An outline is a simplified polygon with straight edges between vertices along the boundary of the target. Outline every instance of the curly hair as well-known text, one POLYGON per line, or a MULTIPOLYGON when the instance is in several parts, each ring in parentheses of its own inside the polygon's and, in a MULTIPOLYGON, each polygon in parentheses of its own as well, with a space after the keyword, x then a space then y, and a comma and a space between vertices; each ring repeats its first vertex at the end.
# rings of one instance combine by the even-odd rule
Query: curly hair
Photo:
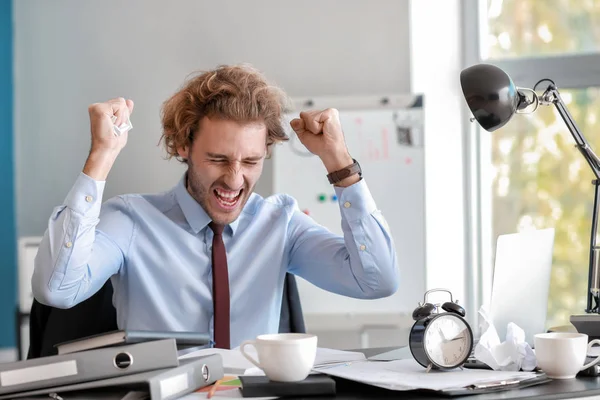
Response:
POLYGON ((204 117, 225 119, 240 122, 263 122, 267 129, 267 149, 269 154, 272 145, 289 139, 283 127, 282 120, 288 100, 282 90, 268 83, 259 71, 247 64, 229 66, 220 66, 213 70, 204 72, 186 82, 181 89, 163 103, 161 114, 163 130, 162 136, 169 159, 173 157, 184 163, 188 163, 178 155, 177 149, 191 145, 200 127, 200 122, 204 117))

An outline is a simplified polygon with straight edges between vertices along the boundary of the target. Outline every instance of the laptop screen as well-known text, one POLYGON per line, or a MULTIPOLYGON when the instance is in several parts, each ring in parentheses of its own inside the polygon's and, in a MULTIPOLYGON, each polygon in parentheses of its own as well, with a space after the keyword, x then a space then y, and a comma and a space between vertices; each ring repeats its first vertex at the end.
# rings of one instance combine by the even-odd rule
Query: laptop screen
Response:
POLYGON ((527 342, 533 347, 533 336, 538 333, 543 333, 545 330, 553 252, 555 229, 550 229, 533 230, 498 236, 491 296, 489 307, 490 317, 499 335, 501 342, 505 341, 508 323, 512 322, 524 330, 527 342))

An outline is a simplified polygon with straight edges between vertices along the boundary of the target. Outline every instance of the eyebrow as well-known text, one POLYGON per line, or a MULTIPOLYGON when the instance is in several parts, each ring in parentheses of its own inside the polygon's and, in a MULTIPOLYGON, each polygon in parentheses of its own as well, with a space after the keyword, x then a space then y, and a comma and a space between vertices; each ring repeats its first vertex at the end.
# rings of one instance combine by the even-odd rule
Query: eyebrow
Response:
MULTIPOLYGON (((229 158, 228 156, 221 154, 220 154, 208 152, 206 154, 209 158, 220 159, 228 160, 229 158)), ((254 156, 245 157, 243 161, 258 161, 263 158, 263 156, 258 155, 254 156)))

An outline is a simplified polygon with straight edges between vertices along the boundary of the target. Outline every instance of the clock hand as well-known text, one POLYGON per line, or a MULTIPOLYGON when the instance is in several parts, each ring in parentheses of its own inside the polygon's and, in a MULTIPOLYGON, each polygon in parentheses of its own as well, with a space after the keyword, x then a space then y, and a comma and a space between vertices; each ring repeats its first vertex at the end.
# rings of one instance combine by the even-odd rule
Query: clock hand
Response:
POLYGON ((458 340, 465 339, 465 337, 464 332, 461 332, 460 334, 451 339, 447 339, 444 337, 443 343, 446 343, 458 340))
POLYGON ((442 342, 446 343, 447 339, 444 334, 442 329, 438 326, 438 328, 437 328, 439 333, 442 338, 442 342))

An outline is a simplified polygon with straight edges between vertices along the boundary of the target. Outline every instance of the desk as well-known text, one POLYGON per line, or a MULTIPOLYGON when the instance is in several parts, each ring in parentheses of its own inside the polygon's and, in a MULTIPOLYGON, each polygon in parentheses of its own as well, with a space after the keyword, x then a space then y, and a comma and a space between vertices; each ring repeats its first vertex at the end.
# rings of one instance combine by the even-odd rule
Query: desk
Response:
MULTIPOLYGON (((544 384, 527 388, 511 390, 485 394, 455 397, 450 397, 414 392, 391 391, 336 378, 337 386, 337 394, 336 399, 347 400, 390 398, 405 399, 419 399, 424 400, 445 398, 445 399, 478 400, 518 399, 522 398, 533 399, 600 399, 600 377, 583 377, 569 380, 557 380, 544 384)), ((364 353, 368 357, 392 350, 394 348, 374 348, 370 349, 355 350, 364 353)), ((332 399, 324 397, 319 399, 332 399)))
MULTIPOLYGON (((587 377, 568 380, 557 380, 544 384, 527 388, 510 390, 478 395, 450 397, 412 391, 392 391, 337 378, 333 378, 337 381, 337 397, 306 397, 305 400, 331 400, 335 399, 344 400, 387 399, 411 399, 428 400, 433 399, 478 400, 535 399, 546 399, 550 400, 557 399, 563 399, 600 400, 600 377, 587 377)), ((100 400, 119 399, 123 397, 123 389, 107 389, 90 394, 90 392, 65 394, 62 396, 67 400, 92 399, 100 400)), ((373 348, 359 350, 368 357, 392 350, 394 348, 373 348)), ((47 399, 47 396, 41 396, 36 399, 47 399)))

